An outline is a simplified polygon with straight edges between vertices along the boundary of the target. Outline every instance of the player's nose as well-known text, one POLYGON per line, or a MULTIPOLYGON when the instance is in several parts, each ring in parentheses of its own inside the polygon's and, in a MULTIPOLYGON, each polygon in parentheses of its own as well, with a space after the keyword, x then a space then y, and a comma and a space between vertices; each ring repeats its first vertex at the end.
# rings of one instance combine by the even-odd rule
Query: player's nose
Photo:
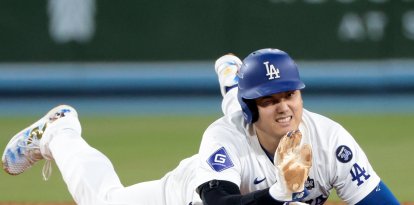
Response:
POLYGON ((280 102, 276 104, 275 108, 277 113, 284 113, 288 111, 289 109, 288 103, 284 100, 281 100, 280 102))

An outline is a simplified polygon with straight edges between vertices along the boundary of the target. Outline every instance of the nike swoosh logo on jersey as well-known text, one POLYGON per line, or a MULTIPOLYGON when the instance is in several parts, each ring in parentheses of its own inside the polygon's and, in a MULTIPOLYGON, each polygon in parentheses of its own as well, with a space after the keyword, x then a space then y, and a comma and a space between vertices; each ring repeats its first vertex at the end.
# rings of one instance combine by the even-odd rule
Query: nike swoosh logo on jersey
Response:
POLYGON ((266 179, 266 177, 262 179, 258 180, 258 178, 257 176, 254 180, 254 184, 256 185, 262 182, 266 179))

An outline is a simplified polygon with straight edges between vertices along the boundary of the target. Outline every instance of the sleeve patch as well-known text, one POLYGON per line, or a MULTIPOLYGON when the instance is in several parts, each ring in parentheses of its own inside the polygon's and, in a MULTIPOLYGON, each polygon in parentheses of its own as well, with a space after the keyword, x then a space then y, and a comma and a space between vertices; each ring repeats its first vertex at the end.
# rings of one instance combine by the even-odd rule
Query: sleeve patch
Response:
POLYGON ((359 186, 364 183, 364 182, 370 178, 370 174, 367 173, 364 167, 361 168, 357 163, 355 163, 352 168, 350 172, 350 173, 352 177, 352 181, 356 181, 357 182, 357 186, 359 186))
POLYGON ((353 154, 350 148, 344 145, 342 145, 338 147, 336 151, 336 157, 338 160, 339 161, 343 163, 346 163, 352 160, 353 154))
POLYGON ((217 172, 220 172, 226 169, 233 167, 234 165, 232 161, 229 156, 224 147, 222 147, 216 151, 208 158, 207 162, 210 166, 211 168, 217 172))

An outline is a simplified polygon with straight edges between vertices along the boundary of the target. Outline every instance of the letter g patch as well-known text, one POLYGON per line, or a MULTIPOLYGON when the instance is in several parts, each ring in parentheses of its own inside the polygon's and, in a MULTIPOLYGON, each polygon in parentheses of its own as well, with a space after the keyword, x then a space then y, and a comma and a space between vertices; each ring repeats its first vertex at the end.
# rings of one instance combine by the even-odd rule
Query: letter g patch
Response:
POLYGON ((217 172, 220 172, 224 170, 234 166, 234 165, 228 154, 224 147, 222 147, 216 151, 208 158, 207 162, 210 166, 211 168, 217 172))

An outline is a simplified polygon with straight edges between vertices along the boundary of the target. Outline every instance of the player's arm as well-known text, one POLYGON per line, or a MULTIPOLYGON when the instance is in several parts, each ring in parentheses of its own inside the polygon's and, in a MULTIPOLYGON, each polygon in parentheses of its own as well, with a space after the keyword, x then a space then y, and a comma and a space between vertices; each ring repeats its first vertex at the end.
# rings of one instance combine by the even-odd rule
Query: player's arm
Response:
POLYGON ((330 176, 335 176, 335 180, 333 180, 333 186, 336 190, 338 196, 349 204, 364 205, 383 205, 387 204, 394 205, 399 203, 392 193, 381 180, 374 170, 364 152, 354 139, 344 128, 340 127, 336 133, 333 144, 331 153, 335 153, 334 154, 329 164, 331 164, 331 169, 336 170, 330 176))
POLYGON ((213 180, 203 184, 199 186, 197 190, 202 200, 205 205, 266 205, 264 204, 273 205, 283 205, 284 202, 277 201, 272 198, 269 193, 269 188, 262 190, 256 191, 245 195, 241 195, 240 191, 237 185, 231 182, 222 180, 213 180))
POLYGON ((369 194, 364 198, 355 205, 398 205, 400 204, 396 198, 384 183, 381 181, 377 187, 369 194))
POLYGON ((277 172, 277 181, 269 188, 242 195, 238 187, 235 183, 223 180, 211 180, 199 186, 197 190, 205 205, 240 205, 283 204, 287 202, 296 202, 301 200, 307 196, 308 192, 304 187, 304 183, 307 178, 312 162, 312 155, 310 146, 305 144, 301 146, 300 143, 302 136, 299 130, 290 132, 282 138, 275 154, 275 164, 277 172))

